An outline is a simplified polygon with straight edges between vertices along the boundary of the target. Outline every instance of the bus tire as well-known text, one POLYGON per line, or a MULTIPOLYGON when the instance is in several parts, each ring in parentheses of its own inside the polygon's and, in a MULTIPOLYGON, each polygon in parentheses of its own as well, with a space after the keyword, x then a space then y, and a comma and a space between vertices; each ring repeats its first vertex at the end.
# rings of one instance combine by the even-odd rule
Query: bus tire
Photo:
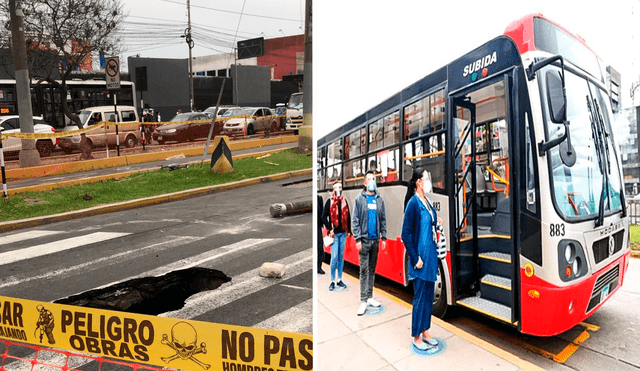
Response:
POLYGON ((436 281, 434 285, 434 299, 433 303, 432 314, 440 318, 445 318, 448 307, 447 300, 447 290, 446 281, 442 264, 439 261, 438 268, 438 275, 436 281))

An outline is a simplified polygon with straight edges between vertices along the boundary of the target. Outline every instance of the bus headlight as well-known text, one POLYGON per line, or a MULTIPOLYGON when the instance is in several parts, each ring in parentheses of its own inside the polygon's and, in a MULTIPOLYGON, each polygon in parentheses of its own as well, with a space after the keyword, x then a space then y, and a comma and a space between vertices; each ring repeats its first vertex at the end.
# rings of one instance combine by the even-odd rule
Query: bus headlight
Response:
POLYGON ((583 247, 578 241, 574 240, 562 239, 558 245, 558 269, 560 278, 565 282, 573 280, 586 274, 587 270, 586 258, 583 247))
POLYGON ((571 263, 573 260, 575 252, 575 248, 573 244, 572 243, 568 243, 565 249, 565 260, 569 263, 571 263))

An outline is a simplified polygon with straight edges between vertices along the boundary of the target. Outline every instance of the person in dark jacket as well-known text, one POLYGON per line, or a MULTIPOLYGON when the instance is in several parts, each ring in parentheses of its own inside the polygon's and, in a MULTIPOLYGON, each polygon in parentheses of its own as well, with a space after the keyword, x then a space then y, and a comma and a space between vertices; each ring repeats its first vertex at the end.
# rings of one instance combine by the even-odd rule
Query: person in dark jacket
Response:
POLYGON ((342 276, 344 264, 344 253, 346 240, 351 234, 351 213, 347 202, 342 193, 342 186, 340 182, 334 183, 331 197, 326 203, 324 208, 323 219, 324 225, 330 236, 335 238, 331 248, 331 258, 330 265, 331 283, 328 290, 333 291, 337 286, 346 289, 347 287, 342 280, 342 276), (336 279, 336 270, 337 272, 337 282, 336 279))
POLYGON ((365 174, 364 189, 357 195, 355 200, 352 227, 357 249, 359 253, 361 303, 356 314, 360 316, 365 314, 368 306, 380 307, 381 303, 373 298, 373 291, 376 265, 379 249, 384 250, 387 238, 386 219, 386 213, 384 201, 377 189, 375 172, 370 170, 365 174))
POLYGON ((318 193, 317 198, 317 206, 316 204, 317 212, 317 259, 318 257, 317 266, 317 273, 322 275, 326 273, 322 270, 322 264, 324 260, 324 251, 322 229, 323 225, 323 198, 318 193))
POLYGON ((436 243, 436 237, 437 216, 436 211, 427 196, 432 190, 431 180, 428 172, 418 168, 414 172, 409 186, 401 236, 409 258, 409 266, 408 279, 413 282, 414 292, 412 315, 412 326, 411 335, 413 339, 413 344, 417 349, 435 352, 438 344, 437 340, 432 338, 428 331, 430 327, 434 293, 434 284, 437 278, 438 264, 438 251, 436 243))

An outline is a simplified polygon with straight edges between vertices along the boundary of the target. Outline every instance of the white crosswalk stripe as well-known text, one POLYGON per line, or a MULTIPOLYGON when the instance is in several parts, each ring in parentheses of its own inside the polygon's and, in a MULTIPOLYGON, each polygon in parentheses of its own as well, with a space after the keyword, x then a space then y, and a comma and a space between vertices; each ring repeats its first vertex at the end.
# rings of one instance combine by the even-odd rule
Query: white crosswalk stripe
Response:
MULTIPOLYGON (((311 289, 295 284, 285 284, 286 280, 311 271, 313 266, 311 248, 275 261, 286 265, 286 273, 282 279, 270 279, 258 276, 259 268, 253 269, 232 277, 232 281, 223 285, 215 290, 202 292, 187 299, 184 308, 175 312, 165 313, 160 316, 190 319, 276 285, 297 291, 311 289)), ((78 275, 109 266, 126 266, 129 262, 149 255, 181 248, 209 237, 173 236, 163 236, 162 240, 150 241, 148 245, 119 251, 76 264, 33 275, 26 273, 0 278, 0 289, 14 287, 19 287, 23 284, 51 280, 72 279, 78 275)), ((260 250, 282 244, 288 238, 251 238, 221 246, 213 247, 208 251, 184 258, 155 268, 146 272, 103 285, 102 287, 139 277, 160 276, 172 271, 194 267, 219 267, 235 259, 250 255, 260 250)), ((0 244, 11 248, 10 244, 42 237, 49 237, 59 240, 7 252, 0 254, 0 265, 46 255, 128 235, 128 233, 89 232, 94 228, 86 228, 86 235, 69 238, 63 238, 70 232, 58 231, 33 231, 0 237, 0 244)), ((252 326, 284 331, 312 333, 312 297, 252 326)), ((30 371, 42 369, 43 365, 59 365, 79 369, 90 363, 85 357, 68 357, 64 354, 50 351, 40 351, 37 356, 37 365, 21 361, 8 362, 1 368, 5 371, 30 371)), ((36 355, 31 353, 24 358, 33 359, 36 355)))
POLYGON ((20 261, 50 254, 71 249, 90 244, 117 238, 128 235, 130 233, 108 232, 96 232, 88 235, 75 237, 62 240, 34 246, 28 248, 11 251, 0 254, 0 265, 4 265, 20 261))
POLYGON ((0 246, 5 246, 17 242, 32 239, 48 236, 51 236, 57 234, 64 233, 66 232, 60 231, 37 230, 33 230, 35 231, 24 232, 8 235, 0 237, 0 246))

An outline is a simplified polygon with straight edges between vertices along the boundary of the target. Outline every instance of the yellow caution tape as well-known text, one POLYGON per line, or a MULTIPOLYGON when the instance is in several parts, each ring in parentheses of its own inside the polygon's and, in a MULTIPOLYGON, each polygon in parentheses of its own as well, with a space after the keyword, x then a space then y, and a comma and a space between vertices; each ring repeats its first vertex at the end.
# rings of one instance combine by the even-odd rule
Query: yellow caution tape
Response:
MULTIPOLYGON (((37 139, 58 138, 74 136, 89 132, 104 127, 115 126, 117 123, 110 121, 103 121, 82 129, 61 132, 49 133, 7 133, 2 136, 2 140, 6 140, 9 137, 13 137, 21 139, 37 139)), ((154 122, 117 122, 118 127, 126 127, 144 125, 159 125, 192 124, 211 123, 212 119, 207 119, 203 120, 186 121, 154 122)), ((240 118, 255 118, 255 116, 243 115, 238 116, 232 116, 221 118, 217 118, 216 121, 221 120, 225 120, 240 118)), ((264 116, 269 119, 278 117, 276 114, 271 116, 264 116)))
POLYGON ((313 341, 310 335, 181 319, 103 310, 0 296, 0 338, 12 341, 27 343, 123 360, 190 371, 221 370, 260 370, 270 371, 313 370, 313 341))

